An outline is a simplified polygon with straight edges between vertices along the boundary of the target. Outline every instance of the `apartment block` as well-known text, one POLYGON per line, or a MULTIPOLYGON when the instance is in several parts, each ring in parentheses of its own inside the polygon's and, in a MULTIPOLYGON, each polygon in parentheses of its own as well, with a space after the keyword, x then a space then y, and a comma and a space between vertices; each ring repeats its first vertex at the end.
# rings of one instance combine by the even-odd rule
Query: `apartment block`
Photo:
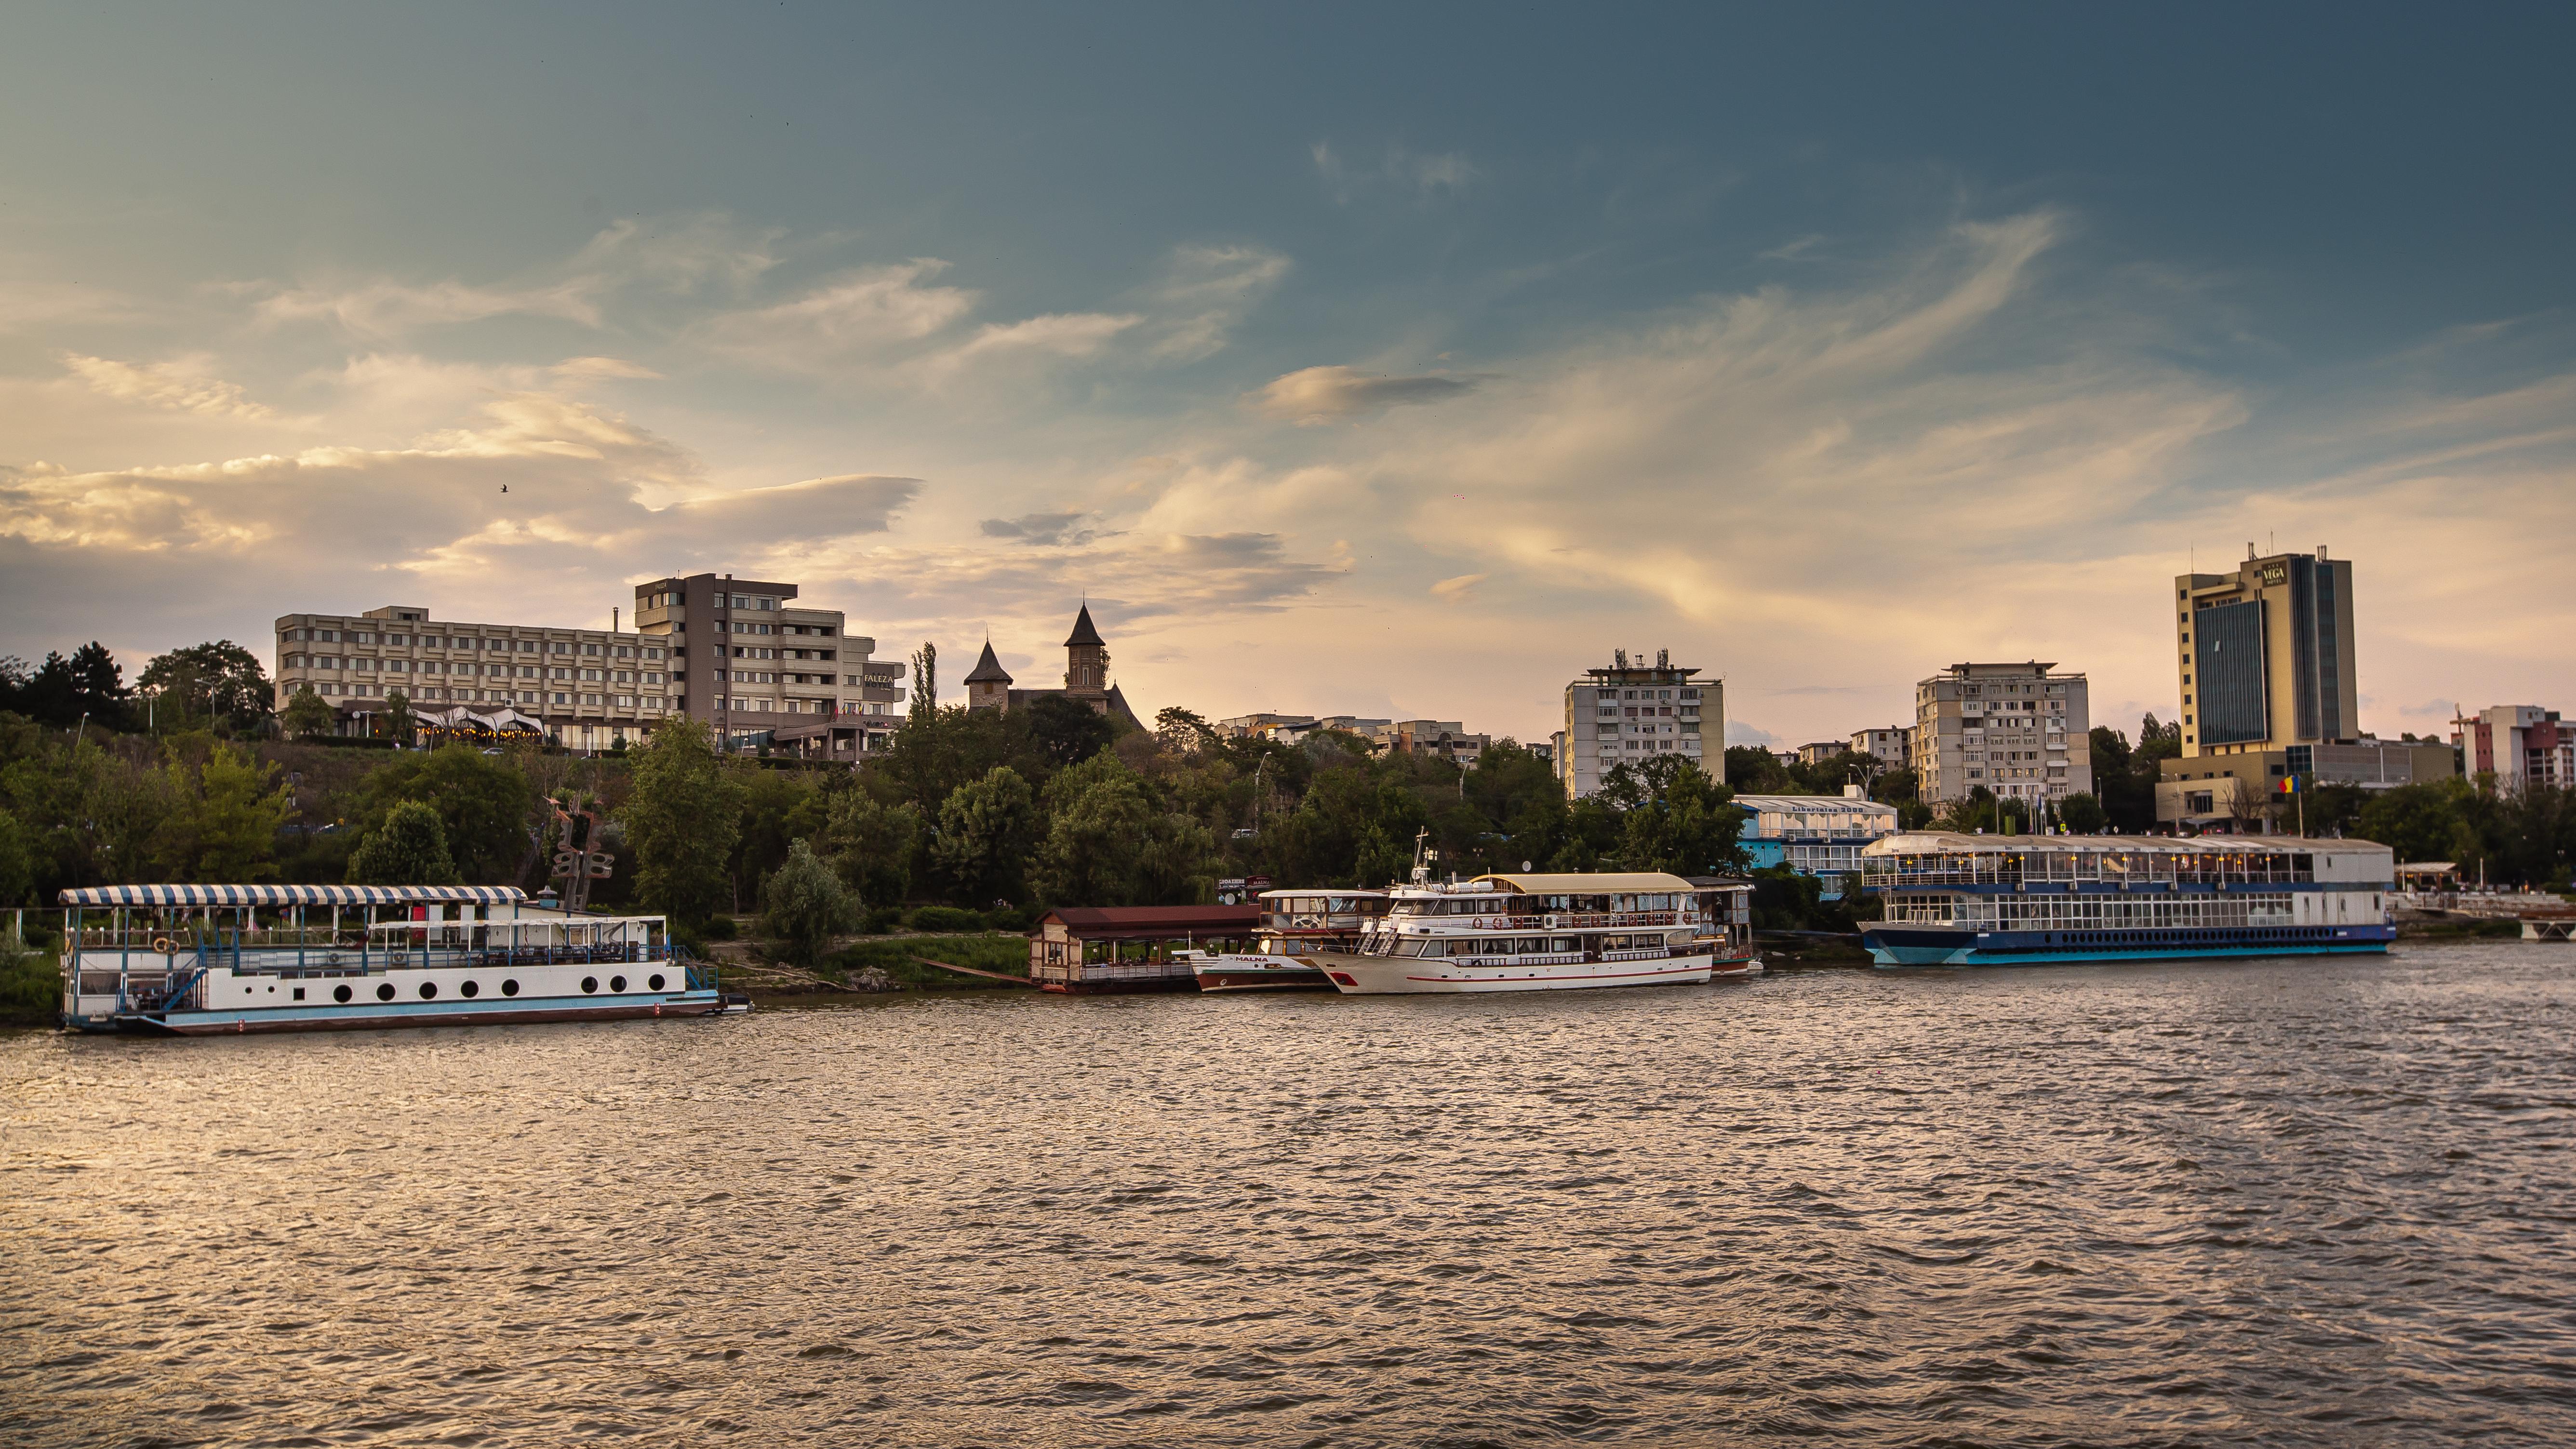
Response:
POLYGON ((1631 663, 1626 650, 1618 650, 1610 666, 1591 668, 1564 688, 1565 725, 1556 761, 1558 776, 1570 799, 1596 794, 1608 772, 1622 763, 1643 763, 1660 755, 1677 755, 1698 764, 1714 779, 1724 779, 1723 680, 1699 680, 1697 668, 1670 664, 1667 650, 1658 650, 1654 664, 1631 663))
POLYGON ((902 724, 902 664, 873 662, 874 639, 847 634, 843 612, 799 605, 797 584, 707 574, 659 579, 635 586, 637 635, 669 653, 668 711, 708 723, 729 751, 750 751, 765 745, 797 753, 848 758, 885 748, 902 724))
POLYGON ((2349 744, 2359 739, 2354 633, 2352 564, 2330 559, 2321 545, 2314 554, 2257 555, 2249 542, 2246 560, 2229 574, 2192 573, 2175 577, 2183 756, 2265 753, 2302 745, 2349 744))
POLYGON ((393 605, 356 615, 292 614, 276 620, 276 677, 281 705, 307 687, 335 709, 342 733, 364 733, 398 692, 423 719, 455 720, 469 713, 489 726, 540 731, 549 741, 576 749, 597 749, 636 739, 669 711, 673 663, 663 640, 623 632, 432 620, 427 608, 393 605))
POLYGON ((2086 676, 2058 672, 2055 663, 1960 663, 1917 683, 1917 718, 1910 747, 1920 798, 1929 803, 1955 803, 1982 786, 1994 795, 2038 802, 2092 791, 2089 756, 2089 719, 2086 676))
POLYGON ((1857 730, 1850 736, 1849 749, 1854 753, 1872 756, 1892 768, 1903 768, 1911 763, 1912 729, 1903 726, 1857 730))
POLYGON ((2576 788, 2576 729, 2562 723, 2560 712, 2527 705, 2494 706, 2456 721, 2452 741, 2463 770, 2470 775, 2493 774, 2500 790, 2511 792, 2533 785, 2561 789, 2576 788))

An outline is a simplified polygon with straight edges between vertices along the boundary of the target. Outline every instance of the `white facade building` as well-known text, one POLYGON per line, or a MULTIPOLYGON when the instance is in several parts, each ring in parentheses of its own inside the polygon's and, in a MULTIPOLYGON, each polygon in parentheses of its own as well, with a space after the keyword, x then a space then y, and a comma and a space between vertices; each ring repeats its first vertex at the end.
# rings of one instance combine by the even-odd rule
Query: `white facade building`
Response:
POLYGON ((1658 650, 1654 664, 1631 663, 1625 650, 1619 650, 1610 666, 1589 669, 1565 689, 1565 724, 1556 761, 1557 773, 1571 800, 1597 793, 1606 774, 1621 763, 1642 764, 1660 755, 1679 755, 1700 766, 1713 780, 1724 780, 1723 680, 1700 680, 1697 668, 1671 665, 1668 651, 1658 650))
POLYGON ((2576 787, 2576 730, 2562 723, 2559 712, 2535 706, 2496 706, 2456 721, 2451 743, 2460 753, 2460 767, 2465 774, 2493 773, 2499 789, 2511 792, 2532 784, 2562 789, 2576 787))
POLYGON ((294 614, 276 620, 276 676, 280 709, 307 687, 333 707, 342 729, 363 728, 363 721, 385 711, 390 694, 402 693, 416 713, 439 714, 460 707, 489 717, 508 710, 541 722, 550 741, 577 749, 606 748, 620 739, 634 741, 666 714, 671 666, 664 641, 624 632, 432 621, 426 608, 388 605, 357 616, 294 614))
POLYGON ((1911 749, 1920 798, 1927 803, 1959 802, 1981 785, 1997 797, 2041 801, 2092 791, 2086 676, 2056 672, 2054 663, 1962 663, 1918 683, 1918 714, 1911 749))
POLYGON ((1911 763, 1912 729, 1905 726, 1856 730, 1850 737, 1849 749, 1854 753, 1870 755, 1892 768, 1903 768, 1911 763))

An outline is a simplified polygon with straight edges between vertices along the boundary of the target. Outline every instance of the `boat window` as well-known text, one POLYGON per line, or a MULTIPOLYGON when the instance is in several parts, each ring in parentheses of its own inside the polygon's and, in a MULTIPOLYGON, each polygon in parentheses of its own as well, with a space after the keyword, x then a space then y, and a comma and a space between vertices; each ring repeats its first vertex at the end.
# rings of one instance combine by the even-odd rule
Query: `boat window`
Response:
POLYGON ((627 985, 626 979, 622 975, 612 977, 609 984, 611 992, 624 993, 627 985))
POLYGON ((665 977, 659 973, 649 977, 648 984, 649 989, 659 991, 665 988, 665 977))
POLYGON ((395 988, 389 983, 379 984, 376 995, 380 1001, 391 1001, 395 994, 395 988))
POLYGON ((352 989, 346 985, 335 987, 334 996, 335 1001, 344 1004, 349 1002, 352 998, 352 989))
POLYGON ((438 994, 437 984, 433 981, 424 981, 419 988, 419 994, 424 999, 432 999, 438 994))
POLYGON ((598 991, 598 983, 596 977, 585 977, 581 983, 581 988, 586 994, 598 991))
POLYGON ((519 990, 519 983, 514 979, 505 979, 502 985, 502 992, 505 997, 515 997, 519 990))
POLYGON ((469 998, 476 997, 479 993, 479 984, 472 980, 466 980, 460 987, 461 994, 469 998))

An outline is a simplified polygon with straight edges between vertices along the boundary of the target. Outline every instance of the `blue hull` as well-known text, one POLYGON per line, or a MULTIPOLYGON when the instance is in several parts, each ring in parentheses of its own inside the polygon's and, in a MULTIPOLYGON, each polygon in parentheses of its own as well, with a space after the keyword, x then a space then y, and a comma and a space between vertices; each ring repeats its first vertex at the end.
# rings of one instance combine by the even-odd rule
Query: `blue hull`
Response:
POLYGON ((1901 926, 1864 930, 1862 942, 1879 968, 2056 964, 2348 954, 2385 954, 2395 937, 2394 928, 2383 925, 2199 929, 2181 928, 2118 931, 1996 932, 1901 926))

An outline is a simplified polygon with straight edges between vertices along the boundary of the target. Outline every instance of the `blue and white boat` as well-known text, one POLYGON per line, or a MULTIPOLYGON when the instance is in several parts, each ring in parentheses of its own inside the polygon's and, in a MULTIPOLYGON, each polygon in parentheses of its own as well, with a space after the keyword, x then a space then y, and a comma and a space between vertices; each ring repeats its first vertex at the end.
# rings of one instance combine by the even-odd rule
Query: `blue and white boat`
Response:
POLYGON ((515 886, 391 887, 342 885, 133 885, 66 890, 63 1024, 82 1031, 202 1034, 712 1015, 741 1007, 718 990, 713 970, 676 955, 663 918, 578 915, 527 900, 515 886))
POLYGON ((1880 968, 2386 952, 2395 936, 2388 915, 2394 877, 2391 848, 2367 841, 2270 837, 2173 839, 2111 836, 1993 836, 1915 831, 1874 840, 1861 853, 1863 889, 1883 903, 1884 918, 1863 928, 1863 942, 1880 968))

